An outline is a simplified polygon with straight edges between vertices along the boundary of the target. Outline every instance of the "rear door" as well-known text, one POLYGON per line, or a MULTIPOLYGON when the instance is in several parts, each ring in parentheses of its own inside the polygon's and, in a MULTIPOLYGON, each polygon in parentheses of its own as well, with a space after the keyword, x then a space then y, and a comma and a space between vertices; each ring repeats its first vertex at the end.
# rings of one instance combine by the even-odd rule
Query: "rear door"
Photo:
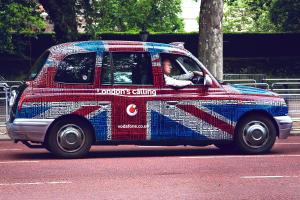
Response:
POLYGON ((153 90, 153 82, 151 58, 150 54, 147 52, 105 52, 103 58, 103 62, 101 74, 101 85, 99 91, 99 93, 106 95, 108 99, 112 99, 111 130, 111 140, 145 140, 146 138, 147 123, 146 112, 146 104, 147 100, 155 95, 155 90, 153 90))

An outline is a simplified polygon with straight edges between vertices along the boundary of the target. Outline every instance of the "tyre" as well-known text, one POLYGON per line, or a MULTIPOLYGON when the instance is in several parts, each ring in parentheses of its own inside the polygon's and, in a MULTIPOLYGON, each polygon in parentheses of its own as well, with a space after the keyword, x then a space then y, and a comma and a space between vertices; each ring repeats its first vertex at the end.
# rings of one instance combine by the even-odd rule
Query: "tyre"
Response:
POLYGON ((45 142, 42 144, 45 149, 50 152, 52 151, 50 149, 47 142, 45 142))
POLYGON ((251 116, 244 118, 238 125, 235 137, 235 142, 240 151, 244 153, 251 154, 255 154, 266 153, 270 151, 274 144, 276 139, 277 134, 277 130, 275 125, 272 120, 268 117, 261 115, 251 115, 251 116))
POLYGON ((47 138, 47 148, 55 155, 59 157, 66 158, 79 158, 85 156, 89 151, 91 147, 93 140, 92 133, 87 124, 79 120, 65 119, 59 121, 54 124, 50 130, 49 134, 47 138))

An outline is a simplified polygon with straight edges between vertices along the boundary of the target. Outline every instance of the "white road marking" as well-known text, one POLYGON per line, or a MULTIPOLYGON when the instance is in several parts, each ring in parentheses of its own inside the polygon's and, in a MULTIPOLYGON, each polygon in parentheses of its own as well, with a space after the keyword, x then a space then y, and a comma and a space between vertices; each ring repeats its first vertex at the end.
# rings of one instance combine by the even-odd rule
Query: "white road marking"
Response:
POLYGON ((19 151, 23 149, 21 149, 0 149, 0 151, 19 151))
POLYGON ((283 154, 281 155, 239 155, 225 156, 227 155, 223 156, 204 156, 206 155, 202 156, 184 156, 178 158, 187 159, 210 159, 227 158, 271 158, 288 157, 300 157, 300 155, 291 155, 283 154))
POLYGON ((276 143, 274 144, 287 145, 300 145, 300 143, 276 143))
POLYGON ((40 161, 36 161, 26 160, 28 161, 24 160, 26 161, 1 161, 0 164, 14 164, 29 163, 37 163, 40 161))
POLYGON ((297 178, 300 176, 243 176, 239 178, 244 179, 261 179, 276 178, 297 178))
POLYGON ((25 185, 37 185, 52 184, 69 184, 73 182, 67 181, 52 181, 50 182, 29 182, 25 183, 27 182, 23 183, 19 182, 20 183, 0 183, 0 186, 10 186, 25 185))

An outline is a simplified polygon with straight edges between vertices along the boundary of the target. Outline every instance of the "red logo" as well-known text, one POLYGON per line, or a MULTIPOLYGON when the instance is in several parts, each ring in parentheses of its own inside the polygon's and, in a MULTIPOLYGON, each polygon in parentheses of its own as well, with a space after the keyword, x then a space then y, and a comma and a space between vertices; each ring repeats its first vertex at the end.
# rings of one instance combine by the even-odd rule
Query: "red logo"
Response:
POLYGON ((126 111, 129 116, 135 116, 137 114, 138 110, 136 105, 135 104, 131 104, 127 106, 126 111))

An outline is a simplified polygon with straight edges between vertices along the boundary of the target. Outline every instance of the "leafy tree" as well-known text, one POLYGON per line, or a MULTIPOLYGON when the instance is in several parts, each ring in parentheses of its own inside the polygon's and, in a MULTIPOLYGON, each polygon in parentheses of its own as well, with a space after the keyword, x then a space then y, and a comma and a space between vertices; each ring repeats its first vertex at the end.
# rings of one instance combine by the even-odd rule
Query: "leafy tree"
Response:
POLYGON ((77 11, 79 15, 83 17, 82 21, 79 25, 86 30, 87 33, 95 34, 100 31, 123 31, 128 29, 124 19, 131 13, 131 9, 127 10, 128 6, 133 0, 124 1, 114 0, 100 0, 102 1, 94 0, 79 0, 77 3, 77 11))
POLYGON ((54 30, 56 34, 56 38, 58 42, 63 42, 76 40, 78 36, 77 23, 75 6, 76 0, 39 0, 39 1, 43 6, 46 11, 49 15, 54 24, 54 30))
POLYGON ((294 32, 300 31, 300 0, 225 0, 224 16, 224 30, 227 32, 294 32))
POLYGON ((224 11, 224 22, 223 26, 225 32, 276 32, 276 27, 270 19, 270 8, 272 4, 273 0, 225 0, 224 11))
POLYGON ((279 31, 288 32, 299 32, 300 30, 300 1, 298 0, 274 0, 272 5, 271 6, 270 10, 271 16, 271 20, 275 25, 279 31))
POLYGON ((120 31, 120 32, 129 31, 138 31, 142 29, 147 29, 151 31, 171 32, 183 30, 183 21, 176 15, 181 12, 181 0, 99 0, 39 0, 49 15, 54 24, 54 30, 56 34, 56 37, 59 42, 76 40, 78 33, 77 27, 84 28, 86 32, 95 36, 97 32, 120 31))
POLYGON ((23 34, 33 34, 38 32, 45 28, 45 24, 43 20, 40 16, 40 14, 37 10, 37 4, 31 1, 21 0, 1 0, 0 3, 0 43, 1 41, 0 50, 1 53, 5 52, 12 53, 20 53, 21 49, 15 47, 23 41, 13 41, 13 35, 22 33, 23 34))
POLYGON ((149 31, 166 32, 183 31, 183 21, 178 15, 181 11, 181 0, 128 0, 124 1, 116 0, 84 0, 78 2, 77 7, 79 14, 83 16, 86 23, 85 28, 88 33, 104 32, 111 31, 118 31, 122 32, 127 31, 138 31, 148 29, 149 31))
MULTIPOLYGON (((42 4, 54 24, 54 30, 56 34, 56 39, 59 43, 78 39, 78 27, 83 26, 87 33, 91 33, 95 35, 97 32, 118 31, 138 31, 142 29, 147 29, 150 31, 168 32, 183 31, 183 21, 176 15, 181 12, 181 0, 94 0, 39 0, 39 3, 42 4)), ((2 0, 0 3, 0 26, 2 39, 6 49, 13 49, 11 33, 16 33, 38 31, 45 26, 44 20, 38 14, 36 1, 20 0, 13 1, 11 0, 2 0)))

